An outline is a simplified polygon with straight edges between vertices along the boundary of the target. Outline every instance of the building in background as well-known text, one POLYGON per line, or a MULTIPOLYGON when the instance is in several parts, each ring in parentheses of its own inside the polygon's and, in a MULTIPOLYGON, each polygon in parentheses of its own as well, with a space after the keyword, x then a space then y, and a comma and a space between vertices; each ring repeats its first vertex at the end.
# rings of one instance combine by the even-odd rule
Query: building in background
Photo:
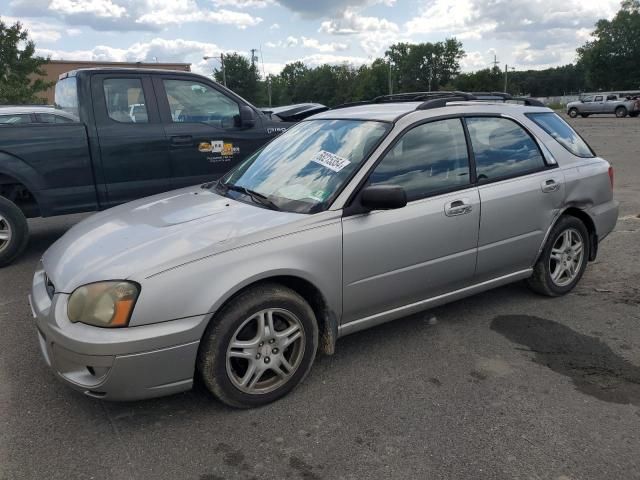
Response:
MULTIPOLYGON (((163 69, 181 71, 190 71, 190 64, 186 63, 159 63, 129 62, 109 62, 87 61, 59 60, 51 60, 41 68, 47 73, 44 77, 45 81, 57 82, 59 75, 75 69, 87 68, 106 67, 131 68, 163 69)), ((42 99, 43 103, 49 104, 53 104, 54 98, 54 86, 38 95, 42 99)))

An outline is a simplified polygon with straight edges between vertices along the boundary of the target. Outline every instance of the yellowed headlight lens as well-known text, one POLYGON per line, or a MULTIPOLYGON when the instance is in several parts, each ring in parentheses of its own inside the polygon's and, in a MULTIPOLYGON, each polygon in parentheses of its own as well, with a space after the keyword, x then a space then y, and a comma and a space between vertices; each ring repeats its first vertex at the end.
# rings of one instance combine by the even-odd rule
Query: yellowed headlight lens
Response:
POLYGON ((139 293, 139 286, 133 282, 121 281, 109 281, 90 284, 80 287, 73 292, 69 299, 67 310, 68 317, 71 322, 78 322, 101 327, 123 327, 128 325, 131 314, 139 293))

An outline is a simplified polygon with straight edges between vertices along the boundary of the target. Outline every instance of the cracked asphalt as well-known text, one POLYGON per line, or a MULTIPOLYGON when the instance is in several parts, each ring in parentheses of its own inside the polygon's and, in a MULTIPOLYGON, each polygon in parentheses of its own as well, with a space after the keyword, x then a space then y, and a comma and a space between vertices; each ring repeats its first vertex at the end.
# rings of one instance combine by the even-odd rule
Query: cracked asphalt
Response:
POLYGON ((285 399, 258 410, 238 411, 223 407, 200 389, 171 397, 132 403, 109 403, 84 397, 56 381, 39 356, 35 330, 26 300, 34 267, 43 251, 81 216, 31 220, 32 236, 26 256, 0 273, 0 479, 307 479, 556 479, 640 479, 640 118, 590 117, 571 121, 600 155, 611 161, 616 169, 616 196, 621 202, 621 218, 615 231, 603 242, 597 261, 591 264, 578 287, 565 298, 551 299, 536 296, 522 284, 511 285, 341 339, 334 356, 320 356, 306 381, 285 399))

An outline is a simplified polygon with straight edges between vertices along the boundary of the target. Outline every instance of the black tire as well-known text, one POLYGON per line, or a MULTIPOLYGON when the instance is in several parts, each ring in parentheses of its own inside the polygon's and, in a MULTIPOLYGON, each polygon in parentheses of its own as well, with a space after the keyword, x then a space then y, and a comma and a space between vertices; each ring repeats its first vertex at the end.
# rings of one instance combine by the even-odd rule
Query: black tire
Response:
POLYGON ((261 406, 277 400, 288 393, 304 379, 310 370, 314 360, 318 346, 319 331, 314 312, 306 301, 294 291, 275 283, 269 283, 254 287, 236 296, 219 311, 210 322, 201 341, 197 361, 197 370, 204 384, 210 392, 225 404, 238 408, 251 408, 261 406), (270 308, 283 309, 295 315, 299 319, 305 338, 300 342, 305 346, 298 366, 285 383, 269 393, 245 393, 235 386, 227 372, 227 349, 236 332, 246 320, 261 311, 270 308))
POLYGON ((576 118, 578 115, 578 110, 576 108, 572 108, 568 111, 568 115, 572 118, 576 118))
POLYGON ((590 244, 588 231, 583 222, 579 219, 569 215, 560 217, 552 229, 542 252, 534 267, 533 275, 527 280, 529 287, 535 292, 542 295, 554 297, 565 295, 571 291, 580 280, 586 268, 588 262, 590 251, 590 244), (551 252, 554 246, 564 232, 569 230, 576 232, 580 235, 583 247, 582 257, 580 261, 580 266, 576 270, 575 276, 571 282, 562 286, 555 283, 551 274, 551 252))
POLYGON ((581 113, 581 117, 584 118, 588 118, 590 114, 583 113, 582 115, 581 113))
POLYGON ((623 118, 627 116, 628 115, 628 111, 625 106, 620 106, 615 109, 615 114, 617 118, 623 118))
POLYGON ((629 116, 635 118, 639 116, 640 112, 631 112, 630 111, 629 116))
POLYGON ((27 245, 29 234, 27 220, 23 213, 14 203, 3 197, 0 197, 0 230, 11 233, 9 241, 0 240, 0 267, 8 265, 20 255, 27 245))

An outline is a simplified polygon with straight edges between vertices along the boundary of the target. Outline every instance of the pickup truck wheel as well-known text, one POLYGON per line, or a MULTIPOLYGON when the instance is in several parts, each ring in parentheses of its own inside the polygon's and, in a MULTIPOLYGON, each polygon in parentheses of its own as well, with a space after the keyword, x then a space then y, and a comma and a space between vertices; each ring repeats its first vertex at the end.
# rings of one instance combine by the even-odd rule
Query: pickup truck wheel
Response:
POLYGON ((222 308, 220 312, 212 319, 201 341, 198 355, 197 368, 205 385, 219 400, 230 406, 240 408, 252 408, 272 402, 285 395, 304 379, 311 367, 317 350, 319 333, 315 315, 308 303, 297 293, 278 284, 272 283, 258 286, 243 292, 222 308))
POLYGON ((28 239, 28 226, 26 218, 20 209, 13 203, 4 197, 0 197, 0 268, 9 264, 25 249, 28 239))
POLYGON ((621 118, 623 118, 627 116, 628 114, 626 107, 622 106, 620 106, 616 108, 615 113, 616 117, 621 118))
POLYGON ((572 118, 576 118, 578 115, 578 110, 576 108, 572 108, 568 111, 568 115, 572 118))
POLYGON ((638 116, 640 113, 640 112, 630 112, 629 115, 631 117, 638 117, 638 116))
POLYGON ((534 291, 542 295, 555 297, 569 293, 579 281, 585 271, 590 251, 589 237, 587 229, 581 220, 575 217, 567 215, 561 217, 551 230, 544 248, 534 267, 534 273, 528 280, 529 287, 534 291))
POLYGON ((589 117, 589 114, 584 113, 582 114, 581 115, 582 118, 586 118, 589 117))

